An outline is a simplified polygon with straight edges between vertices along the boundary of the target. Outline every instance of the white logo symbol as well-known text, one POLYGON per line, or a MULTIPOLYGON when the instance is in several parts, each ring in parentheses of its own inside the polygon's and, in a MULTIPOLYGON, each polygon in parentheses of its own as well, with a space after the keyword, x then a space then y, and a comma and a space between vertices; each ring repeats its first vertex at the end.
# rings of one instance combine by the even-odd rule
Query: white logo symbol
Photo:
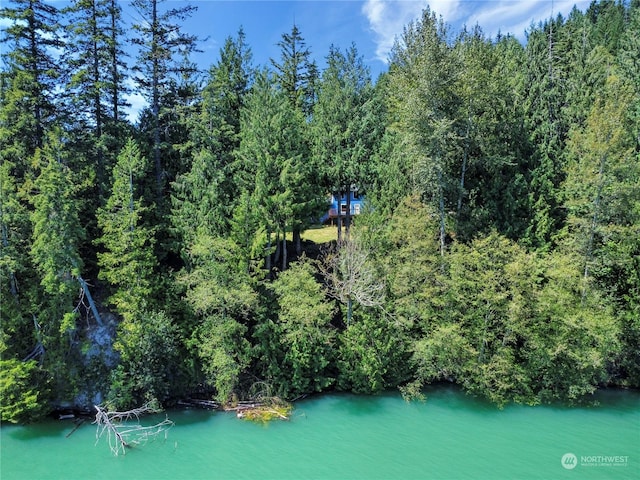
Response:
POLYGON ((572 453, 567 453, 562 456, 561 462, 562 466, 566 469, 574 469, 577 465, 577 456, 572 453))

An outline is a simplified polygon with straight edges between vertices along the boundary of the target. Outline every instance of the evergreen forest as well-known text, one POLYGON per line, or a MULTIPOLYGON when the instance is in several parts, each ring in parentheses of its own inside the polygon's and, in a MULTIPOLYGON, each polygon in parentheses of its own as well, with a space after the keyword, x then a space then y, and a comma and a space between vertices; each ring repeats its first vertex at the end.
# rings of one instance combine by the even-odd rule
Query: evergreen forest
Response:
POLYGON ((390 53, 388 69, 374 80, 355 44, 313 53, 297 25, 280 35, 279 56, 266 65, 255 65, 243 28, 227 40, 206 72, 191 60, 201 41, 180 26, 197 8, 181 2, 130 0, 142 20, 126 28, 118 0, 75 0, 63 9, 45 0, 3 1, 2 62, 0 66, 0 408, 2 421, 31 422, 61 406, 131 408, 148 403, 168 408, 187 396, 229 404, 265 393, 287 400, 328 390, 371 394, 397 388, 408 398, 420 398, 429 384, 446 381, 495 404, 584 403, 598 387, 640 387, 640 0, 594 0, 589 7, 530 26, 525 42, 506 34, 489 39, 478 25, 455 31, 428 8, 406 27, 390 53), (355 190, 365 200, 362 214, 337 216, 334 241, 319 243, 306 238, 328 209, 328 198, 355 190), (147 104, 135 122, 127 117, 129 93, 143 94, 147 104))

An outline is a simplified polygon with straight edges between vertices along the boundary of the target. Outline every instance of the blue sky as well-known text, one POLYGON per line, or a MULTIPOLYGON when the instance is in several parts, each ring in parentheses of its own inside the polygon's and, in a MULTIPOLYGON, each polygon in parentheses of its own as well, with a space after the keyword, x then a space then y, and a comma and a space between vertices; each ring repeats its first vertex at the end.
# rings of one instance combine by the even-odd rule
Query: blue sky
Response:
MULTIPOLYGON (((423 9, 428 5, 458 32, 462 25, 479 24, 487 35, 493 37, 499 32, 512 34, 524 42, 526 29, 551 16, 560 13, 566 16, 575 5, 584 12, 592 0, 332 0, 190 0, 190 4, 198 7, 198 11, 183 23, 184 31, 197 35, 203 40, 200 44, 201 51, 195 59, 202 69, 206 70, 218 60, 219 50, 228 36, 234 36, 242 25, 248 42, 252 49, 255 66, 269 66, 271 58, 279 59, 279 48, 277 44, 283 33, 290 32, 293 24, 297 25, 320 68, 324 67, 324 60, 332 44, 344 50, 354 42, 370 69, 374 81, 387 67, 386 60, 395 38, 402 33, 403 27, 412 20, 419 18, 423 9)), ((124 11, 124 21, 129 24, 137 21, 136 12, 128 6, 129 0, 120 0, 124 11)), ((134 93, 129 99, 134 114, 143 106, 144 100, 134 93)), ((184 0, 167 0, 161 4, 161 9, 175 8, 188 3, 184 0)), ((69 0, 47 0, 60 8, 68 4, 69 0)))
MULTIPOLYGON (((374 81, 387 67, 388 53, 395 39, 410 21, 419 18, 427 4, 457 32, 462 26, 479 24, 487 35, 493 37, 499 32, 512 34, 524 42, 525 32, 530 26, 559 13, 566 16, 575 5, 584 12, 592 0, 333 0, 190 0, 190 4, 198 7, 197 13, 183 23, 184 30, 203 39, 199 46, 202 51, 194 58, 204 71, 218 60, 220 48, 228 36, 235 36, 241 25, 251 48, 255 66, 269 66, 271 57, 278 60, 280 53, 278 44, 284 32, 290 32, 295 21, 320 69, 324 68, 324 61, 331 45, 344 49, 355 43, 370 69, 374 81)), ((145 103, 141 96, 133 94, 130 98, 132 118, 145 103)), ((124 20, 130 23, 136 14, 127 7, 128 3, 123 0, 124 20)), ((162 4, 162 8, 171 8, 186 4, 185 0, 168 0, 162 4)))
MULTIPOLYGON (((590 5, 590 0, 370 0, 363 1, 349 0, 301 0, 297 1, 249 0, 195 0, 190 3, 198 7, 198 13, 185 22, 184 28, 189 32, 208 39, 201 44, 204 53, 198 55, 198 62, 206 67, 216 62, 219 50, 228 35, 234 35, 242 24, 257 65, 267 65, 270 58, 279 58, 279 49, 276 45, 284 32, 289 32, 295 21, 313 55, 321 67, 331 44, 344 49, 354 42, 369 66, 374 78, 385 69, 387 56, 395 38, 408 22, 418 17, 427 4, 457 31, 464 24, 471 26, 478 23, 488 36, 494 36, 499 32, 513 34, 524 42, 526 29, 553 14, 568 14, 575 4, 583 11, 590 5)), ((163 5, 174 6, 184 2, 177 0, 169 0, 163 5)))

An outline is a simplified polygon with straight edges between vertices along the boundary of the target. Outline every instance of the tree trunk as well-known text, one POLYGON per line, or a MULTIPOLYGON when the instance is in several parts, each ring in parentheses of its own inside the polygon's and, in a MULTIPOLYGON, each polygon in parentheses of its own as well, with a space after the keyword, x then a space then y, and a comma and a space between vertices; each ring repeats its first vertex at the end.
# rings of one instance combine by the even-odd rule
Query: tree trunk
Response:
MULTIPOLYGON (((17 283, 15 278, 15 274, 13 270, 9 270, 9 277, 10 291, 13 297, 17 298, 18 294, 17 283)), ((0 223, 0 227, 2 231, 2 242, 3 248, 7 248, 9 244, 8 239, 7 227, 4 223, 0 223)))
MULTIPOLYGON (((101 79, 100 77, 99 60, 98 58, 99 52, 97 41, 98 34, 96 4, 92 1, 92 42, 91 46, 92 50, 93 99, 96 125, 95 126, 96 138, 99 142, 103 133, 102 128, 103 118, 102 107, 100 95, 101 87, 98 87, 101 79)), ((98 190, 99 198, 101 202, 104 194, 105 172, 103 146, 98 142, 97 157, 96 161, 98 190)))
POLYGON ((111 58, 111 80, 113 84, 112 87, 112 114, 114 123, 118 124, 119 116, 119 85, 118 64, 117 37, 117 24, 116 11, 117 7, 116 0, 111 0, 110 10, 111 20, 111 42, 109 54, 111 58))
POLYGON ((279 228, 276 232, 276 237, 275 241, 276 249, 273 260, 274 265, 278 265, 280 261, 281 251, 280 232, 279 228))
POLYGON ((345 230, 345 239, 348 241, 350 237, 351 215, 351 188, 349 185, 346 189, 347 193, 346 195, 345 230))
POLYGON ((160 131, 159 108, 159 60, 157 56, 159 48, 157 36, 158 36, 157 0, 152 0, 152 44, 151 48, 153 57, 152 88, 152 102, 153 130, 153 153, 155 169, 157 196, 157 206, 160 207, 162 199, 162 170, 160 150, 160 131))
POLYGON ((337 221, 336 219, 337 227, 337 243, 341 245, 342 239, 342 228, 343 222, 342 224, 341 205, 342 193, 338 191, 337 202, 337 221))
POLYGON ((353 301, 350 296, 349 298, 348 296, 347 303, 347 320, 346 318, 347 327, 350 326, 352 320, 353 314, 353 301))
POLYGON ((282 266, 281 271, 285 271, 287 267, 287 262, 288 258, 286 232, 286 223, 284 223, 282 228, 283 232, 282 241, 282 266))
POLYGON ((458 221, 459 220, 464 192, 466 170, 467 170, 468 155, 469 145, 469 141, 471 122, 471 118, 468 118, 467 125, 465 144, 463 154, 459 187, 456 216, 458 221))
POLYGON ((299 256, 302 254, 301 230, 299 226, 297 226, 293 228, 292 232, 293 242, 295 250, 296 255, 299 256))
POLYGON ((103 322, 100 315, 98 311, 87 284, 85 280, 80 276, 78 276, 77 279, 85 293, 86 296, 89 302, 90 307, 96 321, 100 326, 104 326, 103 322))
POLYGON ((603 178, 606 165, 606 154, 603 154, 601 159, 598 176, 599 181, 596 194, 593 203, 593 213, 590 228, 588 235, 587 245, 585 253, 584 270, 583 279, 584 281, 582 295, 582 301, 585 300, 587 293, 587 282, 589 275, 589 265, 591 260, 595 235, 599 220, 599 212, 604 182, 603 178))
POLYGON ((440 252, 441 256, 444 256, 445 248, 445 219, 444 196, 444 187, 442 183, 443 181, 441 168, 439 166, 438 171, 438 186, 439 206, 440 228, 439 236, 440 238, 440 252))
POLYGON ((265 259, 265 268, 269 277, 271 276, 272 265, 271 260, 271 248, 272 244, 271 239, 271 230, 269 226, 267 226, 267 243, 265 259))

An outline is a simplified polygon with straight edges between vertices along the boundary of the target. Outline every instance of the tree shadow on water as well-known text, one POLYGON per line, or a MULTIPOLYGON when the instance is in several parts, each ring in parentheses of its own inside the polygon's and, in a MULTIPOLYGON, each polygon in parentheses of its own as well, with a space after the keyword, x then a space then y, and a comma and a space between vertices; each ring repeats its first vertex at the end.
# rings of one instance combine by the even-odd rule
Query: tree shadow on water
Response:
POLYGON ((74 422, 60 421, 55 421, 52 420, 48 421, 24 425, 8 425, 4 424, 1 429, 1 435, 10 437, 17 440, 24 441, 28 441, 46 437, 59 437, 63 438, 69 431, 75 427, 74 422))

